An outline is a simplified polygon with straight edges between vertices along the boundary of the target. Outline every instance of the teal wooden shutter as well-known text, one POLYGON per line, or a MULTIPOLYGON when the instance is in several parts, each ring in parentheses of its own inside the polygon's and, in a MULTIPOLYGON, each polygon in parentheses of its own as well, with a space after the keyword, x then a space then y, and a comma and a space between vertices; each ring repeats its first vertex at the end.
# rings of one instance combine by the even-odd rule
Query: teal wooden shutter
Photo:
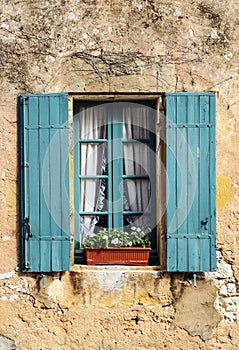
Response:
POLYGON ((205 271, 213 271, 216 267, 216 247, 215 178, 215 95, 211 93, 168 93, 166 97, 166 154, 167 188, 166 234, 167 244, 167 271, 190 271, 194 272, 205 271))
POLYGON ((68 141, 68 96, 64 93, 58 94, 27 94, 18 96, 19 128, 19 178, 20 200, 20 234, 21 238, 20 255, 21 271, 38 272, 63 271, 70 269, 70 235, 69 188, 69 171, 68 156, 69 152, 68 141))

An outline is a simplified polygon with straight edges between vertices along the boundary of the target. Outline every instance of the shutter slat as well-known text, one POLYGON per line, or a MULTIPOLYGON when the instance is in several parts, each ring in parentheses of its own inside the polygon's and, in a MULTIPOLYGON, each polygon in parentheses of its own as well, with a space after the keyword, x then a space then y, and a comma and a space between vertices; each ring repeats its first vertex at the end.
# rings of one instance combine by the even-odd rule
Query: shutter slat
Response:
MULTIPOLYGON (((28 167, 29 175, 29 181, 27 190, 29 201, 29 218, 31 218, 30 227, 30 231, 33 236, 38 237, 40 233, 39 230, 39 174, 39 149, 38 130, 27 130, 29 136, 28 141, 28 157, 27 161, 29 165, 28 167)), ((37 266, 40 247, 40 241, 33 241, 29 237, 28 244, 29 248, 28 253, 28 258, 30 265, 37 266)), ((37 100, 34 99, 33 103, 29 103, 29 113, 33 114, 33 119, 36 119, 38 114, 38 107, 37 100)), ((30 116, 29 118, 31 123, 30 116)))
POLYGON ((210 239, 201 239, 200 242, 200 251, 205 253, 201 254, 200 261, 200 271, 209 271, 210 269, 211 264, 210 260, 211 250, 211 243, 210 239))
MULTIPOLYGON (((202 234, 207 233, 206 227, 210 225, 209 210, 210 210, 209 206, 210 192, 209 178, 210 170, 209 154, 210 148, 209 150, 210 145, 209 140, 209 128, 199 130, 200 136, 200 163, 199 161, 200 169, 199 179, 200 197, 200 215, 201 221, 207 222, 205 221, 208 220, 208 224, 202 226, 202 234)), ((209 96, 201 96, 200 99, 200 117, 201 121, 209 123, 209 96)))
POLYGON ((39 210, 39 240, 40 238, 39 247, 39 263, 38 261, 40 271, 47 271, 51 265, 51 249, 50 242, 45 242, 41 239, 45 232, 50 232, 50 218, 49 211, 47 205, 49 199, 48 196, 49 190, 48 192, 47 184, 44 180, 43 174, 45 171, 45 166, 47 166, 48 174, 50 173, 50 164, 48 158, 46 161, 47 155, 47 151, 50 140, 49 134, 48 130, 42 129, 40 128, 42 125, 49 124, 48 97, 43 95, 41 99, 38 98, 39 110, 38 117, 38 122, 33 123, 32 126, 38 128, 39 146, 40 150, 39 152, 40 156, 39 163, 41 165, 39 169, 39 191, 40 195, 39 210))
MULTIPOLYGON (((176 100, 172 98, 168 97, 168 101, 167 108, 168 112, 171 117, 170 120, 166 120, 166 126, 168 141, 167 163, 173 177, 167 177, 167 184, 166 186, 168 190, 167 192, 167 223, 168 229, 167 233, 171 233, 171 229, 170 225, 174 225, 173 224, 175 220, 174 215, 176 211, 176 186, 173 186, 171 181, 177 178, 176 171, 177 173, 176 160, 175 156, 176 152, 176 139, 177 141, 176 133, 176 129, 169 127, 168 123, 176 123, 176 100)), ((178 240, 176 239, 172 238, 167 241, 167 250, 172 253, 168 256, 168 269, 171 271, 175 271, 177 268, 177 262, 178 240)))
POLYGON ((210 110, 209 108, 210 123, 214 123, 214 127, 209 129, 210 137, 210 149, 209 153, 210 165, 210 217, 210 225, 209 229, 211 233, 211 255, 210 253, 211 259, 211 266, 216 267, 216 175, 215 177, 216 169, 215 155, 216 151, 215 149, 216 145, 216 131, 215 124, 216 104, 216 100, 214 95, 210 95, 210 110))
POLYGON ((182 239, 177 238, 178 243, 178 253, 177 251, 178 256, 178 260, 176 269, 178 268, 179 271, 187 271, 188 267, 188 262, 185 258, 185 255, 188 255, 188 240, 184 238, 182 239))
POLYGON ((65 236, 70 237, 69 224, 69 180, 68 157, 69 148, 68 145, 68 101, 67 94, 50 94, 38 95, 28 94, 19 96, 19 100, 24 102, 20 107, 21 111, 19 124, 24 132, 21 142, 23 146, 22 155, 19 159, 28 163, 28 167, 24 168, 20 167, 20 172, 21 180, 25 183, 21 187, 21 204, 23 208, 21 211, 21 217, 22 223, 25 216, 29 217, 30 230, 33 237, 28 237, 26 227, 21 223, 22 247, 21 246, 22 257, 21 269, 24 271, 37 272, 63 271, 69 269, 70 259, 70 239, 65 239, 65 236))
MULTIPOLYGON (((42 164, 42 167, 40 167, 40 216, 40 232, 41 246, 39 262, 40 266, 39 267, 40 270, 45 271, 51 266, 51 243, 42 240, 42 236, 44 236, 46 232, 50 232, 51 230, 50 222, 51 218, 49 214, 50 193, 48 183, 49 185, 49 177, 51 169, 49 156, 48 149, 50 141, 50 136, 49 129, 45 129, 39 128, 40 150, 40 164, 42 164)), ((39 126, 44 125, 49 125, 49 107, 48 96, 43 96, 39 100, 39 126)))
POLYGON ((167 270, 170 271, 177 271, 178 269, 178 241, 180 241, 176 238, 171 238, 167 240, 167 251, 171 253, 169 254, 167 254, 167 270))
POLYGON ((191 96, 191 103, 188 103, 187 109, 188 113, 188 123, 194 123, 194 128, 188 128, 188 137, 187 141, 191 146, 191 156, 188 155, 188 169, 187 167, 188 175, 188 207, 191 211, 191 220, 188 220, 188 232, 195 232, 195 233, 199 232, 200 226, 199 228, 199 223, 197 219, 199 211, 199 190, 198 186, 195 186, 195 179, 199 171, 199 150, 198 146, 199 142, 199 137, 200 129, 195 127, 195 123, 199 123, 199 109, 198 98, 194 96, 191 96), (194 192, 194 199, 191 197, 194 192))
POLYGON ((200 240, 198 239, 189 239, 188 242, 189 249, 188 250, 188 258, 187 255, 185 260, 188 260, 188 271, 200 271, 199 263, 200 257, 200 248, 199 250, 200 240))
POLYGON ((167 271, 213 271, 216 265, 215 256, 215 135, 215 95, 210 93, 174 93, 167 94, 166 117, 166 167, 168 180, 167 185, 167 208, 166 223, 167 245, 167 271))

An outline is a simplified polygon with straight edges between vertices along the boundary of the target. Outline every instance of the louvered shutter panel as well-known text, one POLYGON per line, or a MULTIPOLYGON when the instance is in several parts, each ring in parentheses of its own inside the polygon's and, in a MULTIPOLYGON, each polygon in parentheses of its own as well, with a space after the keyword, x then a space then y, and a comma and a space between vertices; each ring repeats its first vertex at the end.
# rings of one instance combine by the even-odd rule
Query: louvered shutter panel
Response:
POLYGON ((187 271, 191 272, 208 271, 213 271, 216 267, 216 223, 215 198, 215 95, 211 93, 168 93, 166 97, 166 160, 167 182, 166 190, 167 196, 166 228, 167 250, 167 271, 187 271))
POLYGON ((37 272, 64 271, 70 268, 70 235, 69 186, 69 170, 68 157, 69 153, 68 140, 68 96, 64 93, 58 94, 27 94, 18 96, 19 126, 19 142, 20 148, 19 161, 20 215, 20 233, 21 237, 20 258, 21 271, 37 272))

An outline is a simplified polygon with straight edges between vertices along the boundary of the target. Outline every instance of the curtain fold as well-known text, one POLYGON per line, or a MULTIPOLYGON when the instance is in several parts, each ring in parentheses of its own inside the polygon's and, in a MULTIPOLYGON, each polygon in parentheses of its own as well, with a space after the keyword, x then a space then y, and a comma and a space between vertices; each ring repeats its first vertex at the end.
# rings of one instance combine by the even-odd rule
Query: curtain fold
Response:
MULTIPOLYGON (((149 145, 143 142, 144 140, 149 139, 149 108, 145 106, 136 106, 132 107, 125 107, 123 110, 123 137, 129 141, 124 144, 124 165, 125 175, 133 175, 138 176, 142 175, 149 176, 148 170, 149 168, 149 145), (130 142, 130 140, 138 140, 138 142, 130 142)), ((125 206, 124 210, 145 212, 148 207, 150 194, 149 189, 149 180, 145 179, 125 179, 124 194, 125 198, 124 200, 125 206)), ((137 226, 149 225, 149 217, 146 215, 142 215, 132 221, 132 216, 126 216, 127 223, 137 226)))
MULTIPOLYGON (((80 176, 90 176, 105 175, 107 171, 107 148, 105 143, 90 142, 90 140, 105 139, 107 138, 107 121, 106 108, 103 106, 95 106, 97 107, 86 108, 82 107, 80 110, 80 138, 81 142, 80 161, 80 176)), ((85 212, 102 211, 104 205, 106 188, 107 186, 105 179, 81 179, 80 198, 80 208, 81 212, 85 212)), ((81 235, 83 240, 84 236, 94 233, 95 226, 99 220, 99 216, 92 216, 86 215, 81 217, 81 235)))

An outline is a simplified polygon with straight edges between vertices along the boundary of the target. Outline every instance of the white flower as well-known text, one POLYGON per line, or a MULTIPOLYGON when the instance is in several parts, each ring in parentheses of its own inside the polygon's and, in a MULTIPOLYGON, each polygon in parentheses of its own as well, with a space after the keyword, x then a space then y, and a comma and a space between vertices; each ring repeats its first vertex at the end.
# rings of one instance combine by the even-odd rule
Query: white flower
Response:
POLYGON ((130 246, 132 246, 133 243, 131 241, 127 244, 130 246))
POLYGON ((112 244, 116 244, 115 245, 119 243, 119 239, 117 238, 116 238, 112 240, 112 244))
POLYGON ((136 232, 141 232, 141 229, 139 228, 135 229, 138 231, 136 232))
POLYGON ((137 230, 135 226, 134 226, 130 228, 132 229, 131 230, 135 231, 136 230, 137 230))
POLYGON ((105 235, 101 238, 104 239, 105 239, 105 240, 109 238, 107 237, 109 236, 105 235))

